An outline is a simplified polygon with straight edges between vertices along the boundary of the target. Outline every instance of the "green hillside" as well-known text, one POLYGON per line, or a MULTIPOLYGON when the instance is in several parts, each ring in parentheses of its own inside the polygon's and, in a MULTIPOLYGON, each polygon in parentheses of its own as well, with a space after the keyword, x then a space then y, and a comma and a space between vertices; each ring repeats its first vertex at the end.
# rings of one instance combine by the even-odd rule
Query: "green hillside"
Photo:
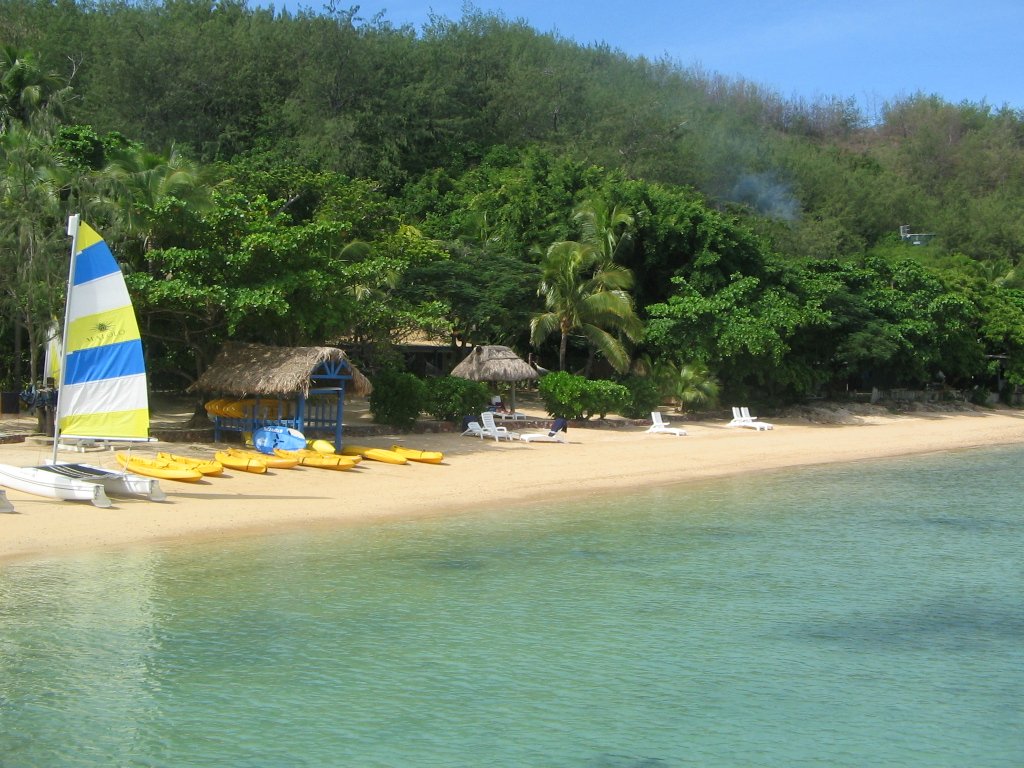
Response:
POLYGON ((40 375, 39 351, 50 318, 61 307, 67 250, 62 221, 78 210, 107 238, 128 271, 156 383, 186 387, 228 338, 287 344, 341 343, 371 373, 401 360, 393 345, 423 332, 455 344, 507 343, 545 365, 633 382, 644 375, 668 393, 679 391, 682 371, 700 370, 728 396, 775 402, 893 387, 1012 392, 1024 379, 1024 298, 1017 269, 1024 243, 1024 113, 983 103, 950 104, 927 93, 884 105, 877 115, 863 115, 852 98, 797 102, 749 82, 569 41, 472 9, 456 21, 436 17, 422 32, 344 11, 276 13, 239 2, 61 2, 10 0, 0 5, 0 160, 2 167, 0 382, 13 389, 40 375))

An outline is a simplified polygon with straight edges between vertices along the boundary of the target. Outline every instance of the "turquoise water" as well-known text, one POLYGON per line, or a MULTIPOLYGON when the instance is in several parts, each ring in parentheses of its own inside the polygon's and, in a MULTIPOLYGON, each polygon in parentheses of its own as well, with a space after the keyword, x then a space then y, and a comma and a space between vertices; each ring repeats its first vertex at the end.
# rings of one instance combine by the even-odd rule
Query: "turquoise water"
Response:
POLYGON ((0 766, 65 766, 508 766, 650 768, 673 766, 1024 766, 1024 480, 1020 471, 1024 450, 1000 449, 746 477, 586 504, 380 524, 259 539, 162 547, 13 565, 0 569, 0 766))

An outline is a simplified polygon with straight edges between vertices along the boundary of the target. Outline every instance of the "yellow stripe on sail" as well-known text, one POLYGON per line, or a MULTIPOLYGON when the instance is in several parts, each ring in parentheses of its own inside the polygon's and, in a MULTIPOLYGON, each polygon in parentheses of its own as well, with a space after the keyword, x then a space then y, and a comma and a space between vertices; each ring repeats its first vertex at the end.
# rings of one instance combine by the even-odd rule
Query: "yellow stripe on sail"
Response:
POLYGON ((87 224, 80 221, 78 225, 77 244, 78 253, 82 251, 102 240, 101 236, 87 224))
POLYGON ((149 421, 148 409, 123 411, 110 411, 92 414, 71 415, 60 420, 60 434, 69 437, 84 437, 125 439, 129 436, 139 435, 142 440, 148 435, 149 421))
POLYGON ((79 318, 70 322, 67 333, 69 351, 93 348, 106 345, 136 340, 140 337, 132 305, 128 305, 119 308, 79 318))

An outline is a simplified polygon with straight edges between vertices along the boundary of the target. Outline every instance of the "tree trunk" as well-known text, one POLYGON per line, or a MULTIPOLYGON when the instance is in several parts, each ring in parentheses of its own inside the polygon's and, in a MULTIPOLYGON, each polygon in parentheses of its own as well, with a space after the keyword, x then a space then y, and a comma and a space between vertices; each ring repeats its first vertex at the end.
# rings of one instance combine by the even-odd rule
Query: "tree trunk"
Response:
POLYGON ((212 423, 206 411, 204 403, 201 400, 196 402, 193 413, 186 423, 186 427, 197 428, 209 427, 212 423))
POLYGON ((19 391, 22 384, 22 341, 21 324, 15 319, 13 326, 14 334, 13 357, 13 380, 11 383, 14 391, 19 391))

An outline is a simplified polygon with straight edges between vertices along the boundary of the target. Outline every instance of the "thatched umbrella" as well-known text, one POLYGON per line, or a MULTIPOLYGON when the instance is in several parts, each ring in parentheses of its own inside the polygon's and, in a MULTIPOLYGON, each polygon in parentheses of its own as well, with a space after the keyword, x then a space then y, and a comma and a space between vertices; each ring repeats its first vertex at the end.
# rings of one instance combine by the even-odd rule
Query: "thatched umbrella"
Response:
POLYGON ((538 372, 508 347, 496 345, 476 346, 467 357, 452 370, 450 375, 475 381, 498 382, 511 382, 511 411, 515 412, 515 382, 538 379, 538 372))

